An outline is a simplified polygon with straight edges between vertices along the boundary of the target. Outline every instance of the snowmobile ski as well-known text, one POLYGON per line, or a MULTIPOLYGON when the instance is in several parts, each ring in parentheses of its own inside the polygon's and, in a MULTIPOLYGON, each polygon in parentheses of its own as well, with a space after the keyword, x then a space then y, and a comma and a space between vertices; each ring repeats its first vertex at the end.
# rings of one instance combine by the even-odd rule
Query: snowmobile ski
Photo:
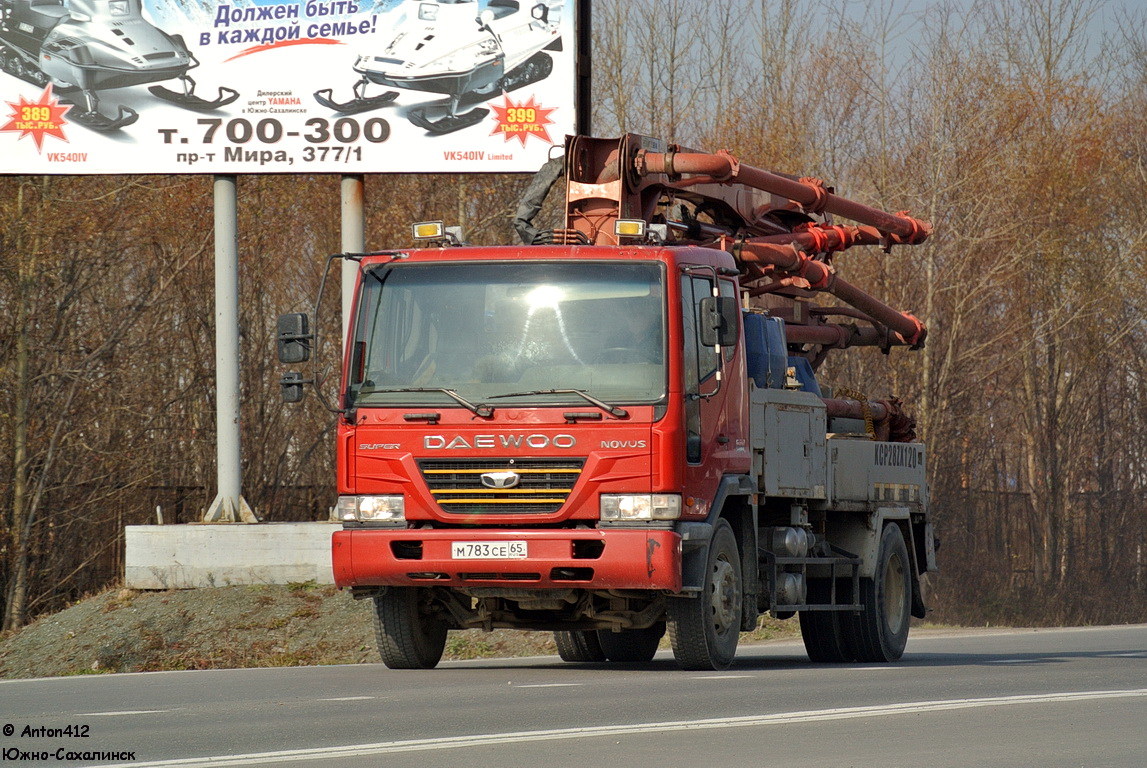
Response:
POLYGON ((150 86, 148 90, 154 95, 159 98, 186 109, 203 112, 211 111, 232 103, 238 98, 239 92, 231 88, 219 86, 219 96, 213 100, 204 99, 194 94, 195 81, 185 75, 181 80, 190 83, 189 87, 185 86, 184 93, 177 92, 160 85, 150 86))
POLYGON ((407 115, 408 120, 413 124, 435 135, 443 135, 478 124, 489 114, 490 110, 483 108, 478 108, 459 115, 449 114, 437 120, 428 119, 425 108, 414 108, 407 115))
POLYGON ((397 91, 388 91, 376 96, 370 97, 362 96, 360 87, 361 83, 357 83, 354 88, 355 98, 341 103, 333 100, 333 89, 325 89, 314 92, 314 98, 319 104, 332 110, 344 114, 356 114, 380 108, 393 102, 399 95, 397 91))
POLYGON ((65 115, 68 120, 91 130, 103 133, 115 131, 132 124, 138 120, 139 114, 127 106, 118 105, 118 114, 115 118, 107 116, 95 109, 81 111, 82 105, 70 100, 65 97, 60 99, 61 103, 72 104, 73 108, 65 115))

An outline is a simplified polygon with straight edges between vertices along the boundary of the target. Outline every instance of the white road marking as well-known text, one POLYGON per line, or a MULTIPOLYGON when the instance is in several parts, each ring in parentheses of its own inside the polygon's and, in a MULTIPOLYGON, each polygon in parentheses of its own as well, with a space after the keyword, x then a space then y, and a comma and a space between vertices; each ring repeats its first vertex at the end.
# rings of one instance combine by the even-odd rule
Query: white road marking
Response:
POLYGON ((1091 691, 915 702, 697 720, 652 722, 633 724, 428 738, 366 744, 166 760, 147 763, 126 763, 104 766, 104 768, 218 768, 222 766, 243 766, 309 760, 338 759, 408 752, 432 751, 529 742, 624 736, 642 734, 741 727, 756 727, 991 707, 1044 704, 1109 699, 1147 697, 1147 689, 1091 691))
POLYGON ((172 710, 133 710, 119 711, 101 712, 81 713, 74 715, 69 717, 90 717, 113 716, 119 716, 166 713, 172 710))
POLYGON ((1111 654, 1114 656, 1119 657, 1140 658, 1147 657, 1147 652, 1135 652, 1131 653, 1121 653, 1111 654))
POLYGON ((372 700, 377 697, 372 696, 353 696, 349 697, 325 698, 319 700, 319 701, 332 702, 355 701, 366 700, 372 700))
POLYGON ((552 683, 550 684, 524 684, 513 686, 520 688, 545 688, 568 687, 579 687, 583 685, 578 683, 552 683))
POLYGON ((711 680, 718 679, 722 680, 727 679, 751 679, 757 677, 754 675, 706 675, 704 676, 693 676, 692 679, 703 680, 711 680))

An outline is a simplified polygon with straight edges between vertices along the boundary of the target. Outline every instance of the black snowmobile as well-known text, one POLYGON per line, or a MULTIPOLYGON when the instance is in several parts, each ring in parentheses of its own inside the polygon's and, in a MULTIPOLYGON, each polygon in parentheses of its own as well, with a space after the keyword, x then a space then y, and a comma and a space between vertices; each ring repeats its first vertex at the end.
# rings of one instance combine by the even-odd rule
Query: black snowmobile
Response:
POLYGON ((62 101, 74 105, 67 118, 96 131, 114 131, 138 120, 136 111, 119 104, 117 116, 104 115, 99 109, 98 91, 175 79, 180 80, 180 93, 158 85, 148 88, 155 96, 190 110, 209 111, 234 102, 239 94, 233 89, 220 87, 218 99, 206 100, 195 95, 195 81, 186 73, 199 64, 179 35, 168 35, 143 18, 141 0, 31 0, 0 0, 0 69, 16 77, 43 87, 52 82, 62 101))

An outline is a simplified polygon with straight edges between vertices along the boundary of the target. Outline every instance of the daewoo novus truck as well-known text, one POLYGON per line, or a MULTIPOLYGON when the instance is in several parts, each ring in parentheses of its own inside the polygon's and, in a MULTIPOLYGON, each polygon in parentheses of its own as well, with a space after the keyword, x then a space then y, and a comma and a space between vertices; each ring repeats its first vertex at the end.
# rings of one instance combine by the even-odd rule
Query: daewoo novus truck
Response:
MULTIPOLYGON (((723 669, 733 662, 740 632, 753 629, 762 613, 798 618, 809 657, 816 662, 891 662, 903 654, 911 616, 924 616, 923 575, 936 567, 923 446, 899 401, 821 385, 815 375, 830 351, 851 346, 920 348, 926 332, 920 322, 847 283, 832 266, 831 255, 850 246, 915 244, 931 232, 927 223, 841 199, 816 179, 796 179, 742 165, 729 153, 705 154, 631 134, 618 139, 568 138, 564 160, 548 163, 529 189, 517 222, 528 245, 461 247, 438 225, 425 226, 434 247, 342 255, 357 262, 359 275, 338 403, 337 468, 339 530, 332 541, 335 583, 373 602, 380 657, 393 668, 431 668, 441 659, 449 629, 514 628, 553 631, 561 658, 571 662, 641 662, 650 660, 667 632, 677 664, 686 669, 723 669), (565 187, 565 227, 537 230, 531 222, 551 184, 565 187), (834 214, 860 223, 833 224, 834 214)), ((311 340, 303 315, 285 315, 279 323, 280 357, 301 362, 311 340)), ((283 386, 288 401, 302 397, 302 375, 288 373, 283 386)))

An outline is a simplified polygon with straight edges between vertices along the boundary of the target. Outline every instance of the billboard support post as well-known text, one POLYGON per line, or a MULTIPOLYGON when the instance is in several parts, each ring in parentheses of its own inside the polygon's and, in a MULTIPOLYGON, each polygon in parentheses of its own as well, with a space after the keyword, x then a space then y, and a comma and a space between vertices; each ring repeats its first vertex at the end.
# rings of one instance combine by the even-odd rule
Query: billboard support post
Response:
MULTIPOLYGON (((344 174, 341 178, 341 252, 346 253, 362 253, 365 249, 364 182, 364 174, 344 174)), ((341 277, 341 311, 343 339, 347 338, 347 334, 350 323, 355 282, 357 277, 358 263, 350 259, 343 259, 341 277)))
POLYGON ((575 98, 576 110, 576 132, 580 135, 592 135, 592 0, 576 0, 577 18, 576 17, 577 53, 575 62, 576 92, 575 98))
POLYGON ((237 211, 237 177, 233 175, 215 175, 214 180, 215 299, 216 371, 217 495, 203 517, 203 522, 259 522, 242 495, 242 472, 240 452, 239 299, 237 211))

